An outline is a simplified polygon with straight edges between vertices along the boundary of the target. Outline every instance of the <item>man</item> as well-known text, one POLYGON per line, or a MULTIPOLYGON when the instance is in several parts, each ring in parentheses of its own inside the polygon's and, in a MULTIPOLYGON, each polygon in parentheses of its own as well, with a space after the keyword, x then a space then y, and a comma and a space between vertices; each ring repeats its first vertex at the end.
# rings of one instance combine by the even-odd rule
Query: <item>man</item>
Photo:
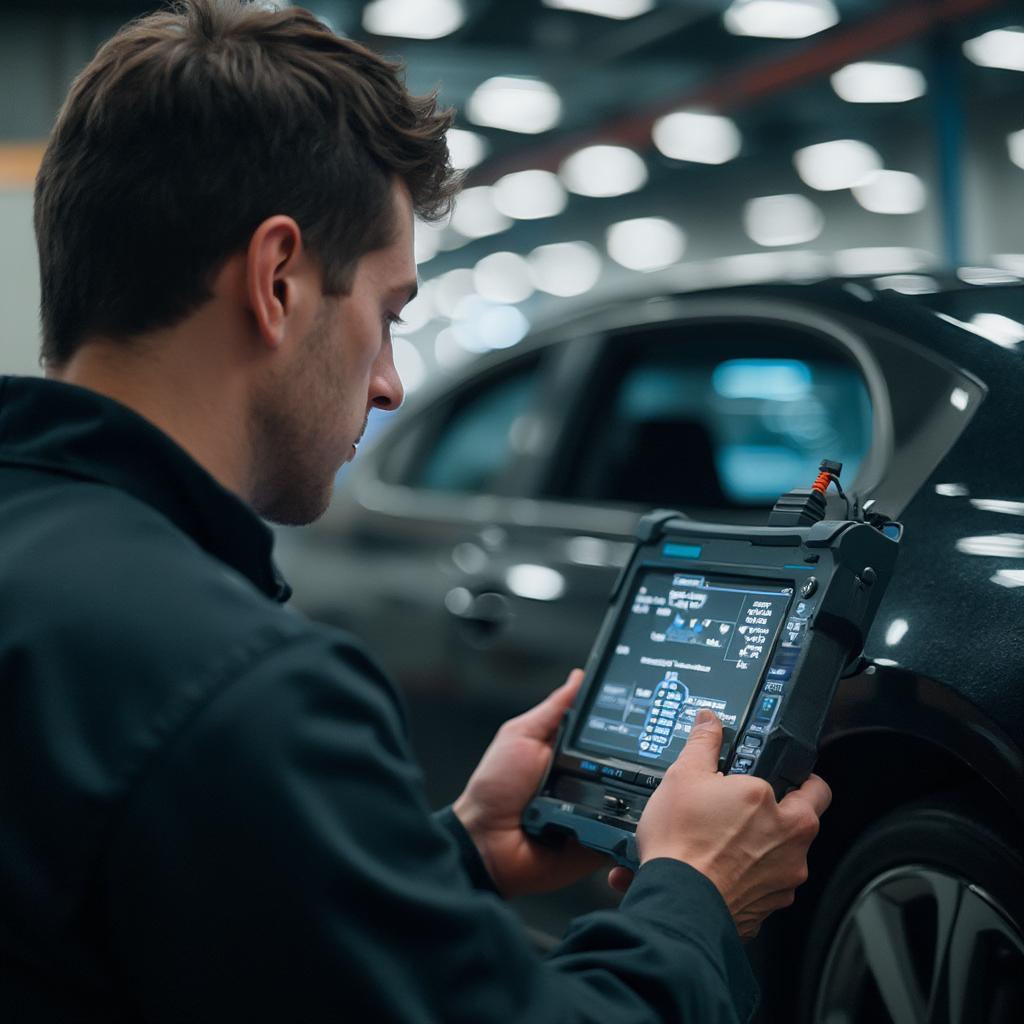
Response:
POLYGON ((399 696, 352 639, 289 613, 261 516, 284 523, 308 523, 326 508, 337 466, 354 456, 370 408, 395 409, 403 399, 388 330, 416 289, 411 217, 444 211, 456 187, 443 137, 451 118, 404 90, 394 66, 331 33, 309 14, 196 0, 131 24, 103 47, 75 83, 54 129, 37 181, 36 224, 41 264, 44 380, 2 380, 0 412, 0 1013, 14 1022, 444 1021, 731 1021, 748 1019, 757 997, 740 944, 772 910, 790 902, 829 790, 815 777, 777 805, 764 782, 715 773, 721 730, 714 716, 696 726, 684 754, 649 803, 637 835, 643 864, 635 879, 615 868, 609 880, 626 893, 621 908, 580 918, 546 962, 535 954, 501 896, 559 887, 600 866, 596 853, 535 845, 519 828, 519 816, 544 771, 557 723, 580 683, 579 672, 538 707, 504 726, 453 809, 431 816, 408 748, 399 696))

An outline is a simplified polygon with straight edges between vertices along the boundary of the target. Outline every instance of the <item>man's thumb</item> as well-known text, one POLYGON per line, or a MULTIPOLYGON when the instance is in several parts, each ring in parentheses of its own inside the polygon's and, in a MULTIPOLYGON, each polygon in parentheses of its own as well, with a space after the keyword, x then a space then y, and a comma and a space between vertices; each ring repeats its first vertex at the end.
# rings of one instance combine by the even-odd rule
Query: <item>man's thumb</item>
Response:
POLYGON ((718 766, 723 734, 722 724, 717 715, 707 709, 701 709, 697 714, 686 743, 677 761, 693 770, 714 772, 718 770, 718 766))

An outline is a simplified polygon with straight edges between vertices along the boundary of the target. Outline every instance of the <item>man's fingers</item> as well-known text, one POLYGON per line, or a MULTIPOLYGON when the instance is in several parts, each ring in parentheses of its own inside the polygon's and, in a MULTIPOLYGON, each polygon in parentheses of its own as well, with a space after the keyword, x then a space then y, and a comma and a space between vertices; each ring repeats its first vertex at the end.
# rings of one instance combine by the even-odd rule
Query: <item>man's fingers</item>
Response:
POLYGON ((708 709, 701 709, 698 713, 685 745, 676 762, 690 770, 709 772, 717 772, 722 740, 722 725, 720 719, 708 709))
POLYGON ((511 720, 515 725, 518 732, 530 737, 546 741, 552 738, 565 712, 571 707, 585 675, 581 669, 573 669, 564 684, 555 690, 539 704, 511 720))
POLYGON ((784 798, 783 802, 792 798, 801 799, 809 803, 818 817, 824 814, 831 802, 832 796, 831 790, 827 783, 820 777, 812 774, 807 779, 799 788, 791 792, 784 798))

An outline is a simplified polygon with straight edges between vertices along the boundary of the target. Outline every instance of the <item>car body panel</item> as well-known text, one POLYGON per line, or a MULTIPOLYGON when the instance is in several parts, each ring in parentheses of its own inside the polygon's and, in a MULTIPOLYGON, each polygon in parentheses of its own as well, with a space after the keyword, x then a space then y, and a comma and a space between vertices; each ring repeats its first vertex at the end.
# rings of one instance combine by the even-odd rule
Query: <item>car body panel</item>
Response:
MULTIPOLYGON (((833 709, 827 740, 884 724, 899 706, 899 728, 936 732, 955 744, 985 733, 991 756, 962 756, 1003 792, 1019 773, 1024 725, 1024 638, 1018 626, 1024 589, 1024 530, 1014 526, 1024 511, 1024 448, 1015 434, 1024 397, 1024 357, 965 328, 963 303, 988 295, 1024 316, 1023 289, 990 289, 954 296, 954 322, 938 317, 931 305, 851 281, 816 284, 757 287, 611 304, 527 340, 519 351, 487 357, 458 380, 421 397, 372 453, 362 453, 325 522, 293 549, 293 571, 318 578, 300 594, 300 603, 313 614, 351 628, 365 639, 411 696, 414 727, 425 763, 434 800, 450 799, 498 722, 539 700, 574 665, 584 662, 643 506, 544 498, 566 437, 592 401, 609 338, 670 323, 794 323, 844 345, 864 371, 874 409, 873 445, 854 486, 875 510, 898 516, 906 527, 899 564, 864 650, 880 674, 867 683, 844 681, 833 709), (530 442, 511 454, 490 494, 450 494, 384 481, 381 468, 389 452, 462 388, 525 357, 541 359, 537 388, 527 413, 530 442), (908 674, 956 697, 958 722, 974 721, 973 732, 941 731, 936 723, 953 705, 925 701, 924 691, 901 685, 897 705, 884 687, 908 674), (523 578, 549 588, 543 599, 523 595, 523 578)), ((763 523, 763 509, 689 510, 704 518, 763 523)))

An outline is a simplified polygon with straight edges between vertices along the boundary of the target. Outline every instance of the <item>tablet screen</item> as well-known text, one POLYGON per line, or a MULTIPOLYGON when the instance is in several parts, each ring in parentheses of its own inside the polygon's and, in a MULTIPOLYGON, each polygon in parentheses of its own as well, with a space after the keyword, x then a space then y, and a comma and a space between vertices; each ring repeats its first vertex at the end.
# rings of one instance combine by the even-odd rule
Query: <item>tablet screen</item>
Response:
POLYGON ((674 761, 683 747, 697 711, 706 707, 716 712, 726 728, 738 728, 763 677, 793 596, 793 586, 772 581, 654 569, 637 574, 633 593, 599 678, 591 688, 574 744, 578 749, 664 770, 674 761))

